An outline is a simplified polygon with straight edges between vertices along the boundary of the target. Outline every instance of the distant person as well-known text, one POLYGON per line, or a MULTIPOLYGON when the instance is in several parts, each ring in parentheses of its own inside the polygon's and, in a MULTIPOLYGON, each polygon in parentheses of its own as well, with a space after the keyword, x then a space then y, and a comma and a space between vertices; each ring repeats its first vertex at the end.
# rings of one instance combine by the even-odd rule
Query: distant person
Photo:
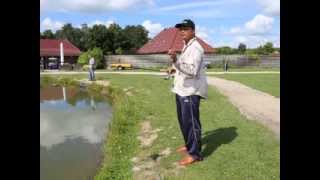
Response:
POLYGON ((95 81, 95 72, 94 74, 95 68, 95 61, 93 57, 91 56, 89 56, 90 60, 89 58, 89 80, 91 81, 95 81))
POLYGON ((173 65, 176 70, 173 85, 172 92, 175 93, 176 99, 177 117, 184 140, 184 144, 175 151, 184 153, 185 157, 179 161, 179 164, 185 166, 204 159, 201 154, 201 132, 200 113, 199 108, 201 99, 207 99, 208 95, 208 88, 207 79, 205 73, 203 58, 204 50, 195 36, 195 25, 191 20, 187 19, 182 21, 182 23, 176 24, 175 27, 178 28, 184 42, 184 45, 179 58, 177 58, 176 53, 170 49, 168 53, 171 57, 173 65))
POLYGON ((228 61, 225 61, 225 65, 224 66, 225 72, 227 72, 229 67, 228 61))

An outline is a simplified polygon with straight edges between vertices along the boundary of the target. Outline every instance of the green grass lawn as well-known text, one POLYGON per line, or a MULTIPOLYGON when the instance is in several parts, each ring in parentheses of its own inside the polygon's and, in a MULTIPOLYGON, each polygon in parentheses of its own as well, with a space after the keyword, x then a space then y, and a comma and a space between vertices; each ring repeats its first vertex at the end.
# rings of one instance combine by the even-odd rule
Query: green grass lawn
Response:
MULTIPOLYGON (((119 122, 123 124, 115 125, 111 125, 111 131, 116 134, 110 134, 106 142, 106 155, 103 167, 98 173, 95 179, 127 179, 131 174, 132 165, 129 159, 140 154, 149 155, 153 155, 158 153, 168 147, 173 151, 168 157, 161 159, 158 169, 165 177, 164 179, 181 179, 188 180, 201 179, 208 180, 217 179, 222 180, 239 179, 266 179, 271 180, 280 178, 280 149, 279 142, 269 130, 256 122, 247 119, 223 96, 214 88, 209 87, 209 99, 201 102, 200 109, 200 114, 203 131, 202 134, 204 161, 187 167, 186 169, 180 169, 177 176, 169 170, 175 169, 173 163, 179 160, 182 157, 174 152, 175 148, 180 147, 183 143, 176 116, 175 97, 170 91, 171 81, 165 80, 161 77, 157 76, 152 76, 136 75, 132 76, 124 75, 106 75, 99 74, 96 78, 110 80, 113 87, 120 90, 131 88, 132 96, 127 97, 131 102, 118 101, 115 105, 112 123, 119 122), (150 121, 153 129, 159 128, 163 130, 158 133, 158 137, 150 148, 142 149, 138 147, 137 133, 140 127, 138 124, 146 120, 150 121), (130 124, 129 128, 130 134, 126 131, 127 124, 130 124), (127 110, 122 110, 118 107, 123 107, 127 110), (136 111, 127 111, 132 108, 136 111)), ((86 77, 81 74, 75 77, 86 77)))
MULTIPOLYGON (((253 67, 244 67, 240 68, 229 68, 228 71, 231 72, 248 72, 265 71, 272 71, 279 72, 280 70, 280 68, 269 68, 253 67)), ((206 70, 208 71, 206 72, 222 72, 225 70, 222 68, 211 68, 206 70)))
POLYGON ((276 97, 280 97, 280 74, 224 74, 214 75, 211 76, 219 77, 230 80, 239 82, 243 84, 253 88, 267 93, 272 95, 276 97))
MULTIPOLYGON (((240 68, 230 68, 229 71, 232 72, 247 72, 266 71, 272 71, 279 72, 280 70, 280 68, 270 68, 252 67, 244 67, 240 68)), ((154 67, 152 68, 143 68, 139 69, 125 70, 120 70, 121 73, 122 72, 129 72, 133 71, 146 72, 152 72, 156 71, 160 72, 160 69, 166 68, 164 67, 154 67)), ((224 71, 223 68, 211 68, 206 70, 208 71, 206 72, 222 72, 224 71)), ((107 69, 109 70, 96 70, 99 72, 110 72, 119 71, 119 70, 114 69, 114 70, 107 69)))

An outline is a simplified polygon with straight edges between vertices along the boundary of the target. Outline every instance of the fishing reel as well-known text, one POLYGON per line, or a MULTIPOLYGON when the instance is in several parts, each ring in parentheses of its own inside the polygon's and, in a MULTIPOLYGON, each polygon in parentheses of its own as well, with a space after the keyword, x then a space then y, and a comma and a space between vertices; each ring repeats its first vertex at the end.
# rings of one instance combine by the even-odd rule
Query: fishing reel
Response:
POLYGON ((167 74, 168 74, 172 75, 176 73, 176 69, 172 67, 169 67, 167 70, 167 74))

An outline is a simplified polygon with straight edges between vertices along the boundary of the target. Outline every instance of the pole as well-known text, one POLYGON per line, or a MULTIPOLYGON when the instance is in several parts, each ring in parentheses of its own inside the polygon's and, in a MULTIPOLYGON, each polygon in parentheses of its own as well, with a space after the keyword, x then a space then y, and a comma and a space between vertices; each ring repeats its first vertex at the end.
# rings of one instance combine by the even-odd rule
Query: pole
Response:
POLYGON ((64 60, 64 53, 63 44, 61 41, 60 46, 60 56, 61 66, 63 66, 64 60))

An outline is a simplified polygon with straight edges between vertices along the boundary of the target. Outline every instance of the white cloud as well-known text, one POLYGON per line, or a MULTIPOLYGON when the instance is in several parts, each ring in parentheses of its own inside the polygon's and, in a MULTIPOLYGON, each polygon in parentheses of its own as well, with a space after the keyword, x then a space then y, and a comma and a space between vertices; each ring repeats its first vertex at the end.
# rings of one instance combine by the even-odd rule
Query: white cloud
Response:
POLYGON ((49 29, 53 31, 54 33, 57 30, 61 29, 61 27, 65 24, 62 22, 58 21, 54 21, 47 17, 47 18, 44 19, 41 23, 41 25, 44 30, 48 30, 49 29))
POLYGON ((272 42, 275 48, 276 47, 280 47, 280 38, 277 39, 272 42))
POLYGON ((241 27, 237 26, 238 27, 233 27, 228 30, 223 29, 225 34, 237 35, 241 34, 254 35, 258 35, 269 34, 273 28, 274 18, 258 14, 253 19, 248 21, 241 27))
POLYGON ((144 26, 149 32, 149 37, 153 38, 151 37, 153 37, 163 29, 163 26, 159 23, 153 23, 149 20, 145 20, 142 24, 142 26, 144 26))
POLYGON ((201 39, 208 43, 212 42, 211 41, 210 37, 210 33, 214 32, 213 31, 208 29, 205 27, 200 26, 196 26, 196 36, 200 37, 201 39))
POLYGON ((112 20, 105 21, 105 22, 98 20, 96 20, 88 24, 89 27, 91 27, 95 25, 105 25, 107 28, 112 24, 116 22, 112 20))
POLYGON ((246 43, 248 40, 248 38, 244 36, 236 36, 235 39, 236 43, 246 43))
POLYGON ((154 0, 67 0, 69 1, 61 0, 41 0, 40 5, 40 10, 43 11, 59 11, 68 12, 72 11, 73 12, 94 13, 99 13, 109 11, 125 10, 135 8, 141 6, 147 6, 152 5, 154 4, 154 0))
MULTIPOLYGON (((43 30, 47 30, 49 29, 53 31, 54 33, 57 30, 61 29, 65 23, 64 23, 60 21, 54 21, 50 18, 46 17, 41 23, 41 29, 43 30)), ((89 23, 88 22, 88 27, 91 27, 95 25, 105 25, 107 27, 116 22, 113 20, 108 20, 106 21, 96 20, 89 23)), ((82 28, 81 24, 77 24, 79 25, 73 25, 73 27, 80 28, 82 28)))
POLYGON ((167 6, 159 8, 158 11, 164 12, 171 11, 183 10, 190 9, 199 8, 214 7, 224 5, 231 5, 236 3, 240 3, 242 1, 240 0, 227 0, 229 1, 223 0, 216 1, 218 0, 214 1, 201 1, 186 3, 182 3, 174 5, 167 6))
POLYGON ((237 34, 241 32, 242 31, 240 27, 233 27, 235 28, 231 28, 230 31, 231 34, 237 34))
MULTIPOLYGON (((252 19, 248 21, 241 26, 239 26, 233 27, 229 29, 224 29, 226 28, 221 29, 225 35, 229 35, 229 36, 234 39, 228 43, 229 45, 230 46, 235 48, 238 47, 239 43, 245 43, 248 47, 253 48, 266 43, 267 42, 276 42, 280 38, 280 34, 273 35, 274 33, 272 32, 274 23, 274 19, 273 17, 269 17, 261 14, 258 14, 252 19)), ((280 43, 276 43, 279 44, 280 47, 280 43)))
MULTIPOLYGON (((80 137, 86 140, 90 143, 101 143, 104 137, 107 123, 112 117, 110 105, 104 105, 96 103, 96 108, 94 113, 90 107, 80 107, 79 103, 77 107, 73 107, 69 106, 62 108, 58 106, 46 106, 40 105, 40 145, 49 149, 56 145, 63 143, 69 138, 78 138, 80 137)), ((58 103, 63 104, 60 100, 58 103)))
POLYGON ((275 20, 271 17, 266 16, 259 14, 252 19, 253 20, 248 21, 245 25, 245 30, 250 34, 264 34, 269 32, 272 28, 274 21, 275 20))
POLYGON ((159 7, 159 11, 169 11, 182 10, 195 8, 200 7, 205 7, 209 6, 220 5, 226 2, 220 1, 204 1, 202 2, 196 2, 186 3, 175 5, 168 6, 160 8, 159 7))
POLYGON ((208 1, 201 1, 182 3, 177 3, 172 5, 164 6, 153 9, 147 10, 148 13, 152 14, 163 15, 167 15, 169 14, 173 16, 182 16, 185 18, 212 18, 210 19, 224 18, 231 15, 228 12, 227 14, 229 7, 233 7, 238 4, 241 4, 241 0, 218 0, 210 1, 206 0, 208 1))
POLYGON ((184 12, 178 13, 180 15, 185 17, 188 16, 186 17, 201 18, 221 18, 226 17, 226 14, 219 10, 214 9, 216 10, 208 9, 210 10, 197 10, 184 12))
POLYGON ((275 16, 279 16, 280 14, 280 0, 258 0, 258 4, 260 4, 261 5, 263 9, 263 13, 267 14, 265 15, 275 16))

